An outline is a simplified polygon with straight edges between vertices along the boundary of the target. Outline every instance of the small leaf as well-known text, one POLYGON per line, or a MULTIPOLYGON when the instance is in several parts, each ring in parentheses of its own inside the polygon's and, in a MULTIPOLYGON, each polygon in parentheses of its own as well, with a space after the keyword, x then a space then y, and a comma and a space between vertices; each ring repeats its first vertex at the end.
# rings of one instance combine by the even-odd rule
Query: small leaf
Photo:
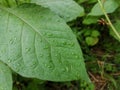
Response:
POLYGON ((81 50, 75 36, 70 28, 65 22, 65 21, 55 14, 48 9, 46 9, 38 5, 32 4, 24 4, 16 8, 8 8, 0 7, 0 56, 1 54, 0 60, 9 65, 13 70, 21 75, 26 77, 37 78, 42 80, 59 81, 68 81, 82 79, 87 81, 88 82, 90 81, 86 72, 85 67, 84 61, 81 50))
POLYGON ((86 42, 89 46, 93 46, 98 43, 99 39, 98 38, 90 37, 86 37, 85 42, 86 40, 86 42))
MULTIPOLYGON (((119 7, 118 3, 117 3, 113 0, 105 0, 104 5, 103 3, 104 8, 107 13, 112 13, 119 7)), ((102 10, 101 9, 100 5, 99 4, 98 2, 97 4, 95 4, 90 13, 89 14, 89 15, 96 16, 104 15, 102 10)))
POLYGON ((100 32, 96 30, 93 30, 91 34, 92 37, 96 37, 100 36, 100 32))
POLYGON ((12 90, 12 74, 10 70, 5 64, 0 61, 0 90, 12 90))
POLYGON ((32 3, 35 3, 43 6, 49 8, 54 12, 64 19, 66 21, 70 21, 74 19, 76 19, 76 17, 78 17, 79 15, 79 17, 84 15, 84 11, 83 7, 82 7, 75 2, 76 1, 70 0, 31 0, 32 3))

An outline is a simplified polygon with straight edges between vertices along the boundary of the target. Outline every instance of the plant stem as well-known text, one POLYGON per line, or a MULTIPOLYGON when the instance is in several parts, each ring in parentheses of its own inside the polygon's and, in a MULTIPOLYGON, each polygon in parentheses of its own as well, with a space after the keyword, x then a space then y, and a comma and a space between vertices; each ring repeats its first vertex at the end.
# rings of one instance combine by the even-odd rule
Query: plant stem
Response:
POLYGON ((116 35, 118 38, 119 39, 120 39, 120 35, 119 34, 111 22, 103 6, 101 1, 99 0, 98 0, 99 6, 100 4, 101 9, 103 12, 109 24, 113 31, 116 35))

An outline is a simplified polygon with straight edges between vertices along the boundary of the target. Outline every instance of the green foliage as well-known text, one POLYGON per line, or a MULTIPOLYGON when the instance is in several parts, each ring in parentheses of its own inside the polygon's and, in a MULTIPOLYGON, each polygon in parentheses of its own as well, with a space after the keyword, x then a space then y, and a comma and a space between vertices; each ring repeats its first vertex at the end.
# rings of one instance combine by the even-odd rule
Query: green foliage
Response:
POLYGON ((74 19, 78 16, 79 16, 79 17, 84 15, 84 8, 79 5, 72 0, 31 0, 32 3, 35 3, 40 5, 44 7, 46 7, 50 9, 61 17, 66 21, 70 21, 74 19))
MULTIPOLYGON (((102 0, 104 1, 102 2, 105 10, 107 13, 111 13, 115 11, 118 7, 119 5, 113 0, 104 0, 106 1, 102 0)), ((89 14, 90 15, 95 16, 104 15, 104 14, 100 7, 99 3, 97 3, 97 5, 96 3, 89 14)))
POLYGON ((99 39, 98 36, 99 38, 100 34, 99 31, 95 30, 87 29, 85 29, 83 33, 83 34, 85 38, 85 43, 86 41, 87 45, 92 46, 96 45, 98 43, 99 39))
MULTIPOLYGON (((120 1, 118 0, 57 0, 0 0, 0 90, 46 90, 50 89, 44 85, 47 85, 47 81, 52 81, 57 84, 56 82, 61 82, 60 87, 65 85, 65 90, 67 90, 66 88, 76 90, 76 88, 83 90, 93 90, 96 88, 90 80, 86 71, 84 60, 85 57, 87 69, 95 73, 100 74, 102 78, 106 78, 106 83, 104 89, 109 89, 113 90, 118 88, 120 78, 117 76, 114 78, 114 74, 120 70, 119 62, 120 64, 120 52, 119 48, 120 34, 120 20, 119 16, 120 8, 120 1), (81 47, 83 51, 82 55, 81 47), (12 73, 13 75, 13 81, 12 78, 12 73), (116 77, 119 78, 116 80, 116 77), (114 37, 115 39, 111 38, 114 37)), ((94 78, 94 73, 92 77, 89 72, 92 81, 94 78)), ((57 90, 58 88, 56 85, 57 89, 53 88, 52 90, 57 90)), ((103 86, 101 89, 103 90, 103 86)))
POLYGON ((86 42, 89 46, 93 46, 98 43, 98 38, 88 37, 87 36, 85 40, 86 42))
POLYGON ((71 31, 71 29, 67 26, 63 20, 53 13, 47 9, 41 7, 33 4, 25 4, 13 9, 9 9, 2 7, 1 6, 1 11, 0 16, 1 14, 1 21, 3 18, 6 22, 0 22, 0 25, 4 25, 4 27, 1 32, 0 35, 1 36, 0 40, 2 44, 9 44, 5 45, 3 49, 7 50, 5 52, 1 52, 1 56, 3 56, 7 53, 10 53, 6 56, 0 58, 3 62, 7 63, 13 70, 21 75, 28 77, 32 77, 41 79, 45 80, 58 81, 65 81, 76 80, 82 78, 87 81, 89 80, 85 70, 81 49, 79 47, 75 37, 71 31), (9 17, 9 21, 7 23, 7 17, 9 17), (63 76, 59 74, 64 73, 63 76), (4 38, 6 38, 6 41, 4 41, 4 38), (7 26, 9 28, 6 30, 7 26), (7 33, 5 34, 3 36, 3 33, 7 33), (9 49, 7 49, 8 46, 9 46, 9 49), (83 73, 85 74, 80 74, 83 73))
POLYGON ((97 23, 99 18, 96 16, 97 17, 93 16, 88 15, 88 17, 87 15, 83 21, 83 25, 84 24, 88 25, 97 23))
POLYGON ((0 61, 0 90, 12 90, 12 75, 11 71, 8 66, 3 63, 0 61))
MULTIPOLYGON (((65 21, 58 16, 65 17, 64 20, 68 21, 77 17, 78 15, 81 16, 80 13, 84 14, 83 9, 77 4, 73 1, 69 2, 70 6, 69 10, 64 7, 64 5, 67 0, 63 1, 59 4, 60 2, 53 1, 53 3, 45 0, 40 2, 35 1, 34 3, 41 4, 43 5, 41 6, 34 4, 23 4, 28 1, 21 0, 16 2, 16 1, 11 2, 13 1, 7 0, 9 1, 5 3, 1 2, 0 11, 0 21, 1 19, 0 26, 0 60, 6 64, 15 72, 25 77, 36 78, 44 80, 55 81, 67 81, 83 79, 87 82, 91 82, 90 81, 86 72, 85 67, 83 60, 84 61, 81 50, 79 46, 75 36, 72 32, 70 28, 65 22, 65 21), (67 9, 68 13, 71 13, 67 19, 65 13, 67 9), (48 9, 43 7, 49 7, 52 11, 51 11, 48 9), (56 7, 61 8, 60 12, 56 7), (52 12, 53 11, 58 14, 59 15, 57 15, 52 12), (21 3, 23 5, 18 5, 21 3), (12 8, 6 8, 8 7, 6 6, 10 7, 12 8), (61 11, 65 9, 66 9, 65 11, 61 11)), ((11 88, 13 86, 8 83, 11 83, 11 79, 10 76, 9 76, 7 88, 11 88)), ((2 83, 2 87, 5 88, 3 84, 2 83)), ((7 73, 3 73, 7 75, 8 71, 7 73)))

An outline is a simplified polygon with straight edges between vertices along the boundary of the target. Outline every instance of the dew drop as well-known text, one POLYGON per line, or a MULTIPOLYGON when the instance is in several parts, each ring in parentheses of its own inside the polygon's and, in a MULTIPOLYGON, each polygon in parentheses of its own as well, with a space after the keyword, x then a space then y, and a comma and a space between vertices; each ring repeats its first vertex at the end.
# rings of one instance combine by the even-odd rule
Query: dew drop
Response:
POLYGON ((68 43, 65 41, 62 43, 65 45, 68 43))
POLYGON ((8 42, 11 44, 15 43, 14 42, 14 40, 12 39, 8 42))
POLYGON ((34 62, 29 66, 34 69, 37 67, 37 63, 35 62, 34 62))
POLYGON ((66 68, 64 68, 63 67, 62 72, 66 72, 66 68))
POLYGON ((40 57, 43 57, 43 54, 40 54, 40 57))
POLYGON ((71 43, 71 46, 74 46, 74 43, 71 43))
POLYGON ((54 42, 55 42, 55 40, 51 40, 54 42))
POLYGON ((55 57, 58 57, 58 54, 55 54, 55 57))
POLYGON ((17 67, 21 67, 20 66, 19 62, 18 64, 16 64, 17 67))
POLYGON ((50 61, 49 64, 45 64, 45 68, 46 67, 51 70, 55 69, 54 68, 54 66, 50 61))
POLYGON ((55 21, 59 22, 62 20, 58 19, 55 21))
POLYGON ((77 55, 74 57, 77 59, 80 57, 77 55))
POLYGON ((15 40, 17 40, 16 36, 14 39, 15 40))
POLYGON ((26 48, 26 52, 29 52, 31 49, 32 48, 26 48))
POLYGON ((16 36, 15 38, 10 39, 9 43, 12 44, 17 40, 16 36))
POLYGON ((74 45, 74 43, 72 42, 67 44, 70 45, 72 48, 74 45))
POLYGON ((49 65, 46 67, 51 68, 51 66, 49 65))
POLYGON ((8 59, 8 63, 11 63, 13 61, 10 59, 8 59))
POLYGON ((49 46, 46 46, 42 49, 49 49, 49 46))
POLYGON ((43 33, 44 37, 47 33, 45 32, 43 33))
POLYGON ((52 36, 53 34, 52 33, 48 33, 48 36, 52 36))
POLYGON ((77 71, 76 76, 76 78, 79 79, 80 77, 80 75, 77 71))
POLYGON ((47 67, 47 64, 45 64, 45 67, 47 67))
POLYGON ((71 54, 74 55, 76 54, 72 52, 71 54))
POLYGON ((67 73, 69 70, 69 68, 67 66, 66 69, 67 73))

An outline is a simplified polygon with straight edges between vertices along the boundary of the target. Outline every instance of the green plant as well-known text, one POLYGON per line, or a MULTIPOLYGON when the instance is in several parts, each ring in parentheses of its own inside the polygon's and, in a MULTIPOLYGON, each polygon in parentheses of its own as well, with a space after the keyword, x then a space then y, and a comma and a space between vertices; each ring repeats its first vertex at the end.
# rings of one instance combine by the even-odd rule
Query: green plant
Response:
POLYGON ((15 72, 20 75, 25 77, 41 79, 41 80, 58 81, 67 81, 83 79, 87 82, 91 82, 86 72, 85 67, 84 61, 81 50, 79 46, 75 36, 72 32, 70 28, 66 23, 68 21, 72 20, 78 16, 83 16, 84 14, 84 9, 78 5, 78 4, 71 0, 60 1, 56 0, 50 1, 52 0, 30 0, 32 1, 26 0, 0 0, 0 90, 12 90, 12 72, 15 72), (35 3, 37 4, 32 4, 35 3))
MULTIPOLYGON (((120 20, 119 16, 120 8, 120 0, 59 0, 0 0, 0 90, 47 90, 50 88, 45 86, 50 83, 55 85, 60 84, 61 90, 63 86, 64 88, 76 90, 76 88, 82 90, 93 90, 97 88, 96 83, 90 83, 94 79, 99 83, 97 79, 105 80, 105 84, 100 88, 97 89, 118 89, 119 82, 114 75, 120 70, 119 65, 119 57, 120 53, 119 49, 120 33, 120 20), (85 68, 84 60, 86 63, 87 69, 90 76, 90 80, 85 68), (113 36, 114 38, 110 37, 113 36)), ((56 86, 55 90, 59 88, 56 86)))

